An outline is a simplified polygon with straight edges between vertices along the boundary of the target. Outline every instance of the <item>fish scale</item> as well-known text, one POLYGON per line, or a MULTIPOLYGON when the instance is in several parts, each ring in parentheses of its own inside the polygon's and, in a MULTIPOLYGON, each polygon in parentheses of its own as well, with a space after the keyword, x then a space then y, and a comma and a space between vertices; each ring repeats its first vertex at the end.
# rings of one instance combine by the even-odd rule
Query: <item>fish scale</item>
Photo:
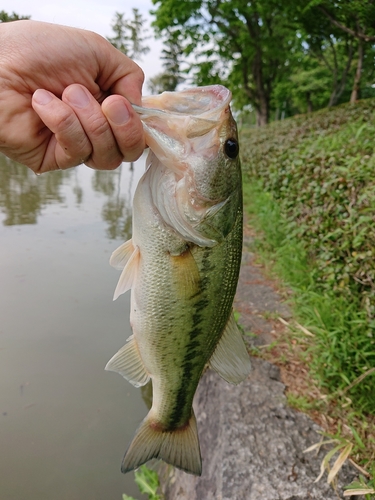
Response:
POLYGON ((113 253, 110 264, 123 270, 115 292, 115 298, 131 289, 131 311, 130 318, 133 334, 126 344, 107 364, 106 369, 118 372, 137 387, 152 379, 153 398, 151 410, 140 426, 123 459, 122 471, 127 472, 154 458, 159 458, 189 473, 200 475, 202 467, 196 423, 192 405, 195 391, 207 363, 230 383, 238 383, 246 377, 250 369, 249 357, 233 317, 232 306, 240 268, 242 245, 242 194, 241 171, 238 155, 236 126, 229 109, 231 94, 225 87, 217 85, 143 98, 143 107, 135 107, 141 118, 150 152, 146 163, 148 167, 137 187, 133 202, 133 225, 132 238, 113 253))

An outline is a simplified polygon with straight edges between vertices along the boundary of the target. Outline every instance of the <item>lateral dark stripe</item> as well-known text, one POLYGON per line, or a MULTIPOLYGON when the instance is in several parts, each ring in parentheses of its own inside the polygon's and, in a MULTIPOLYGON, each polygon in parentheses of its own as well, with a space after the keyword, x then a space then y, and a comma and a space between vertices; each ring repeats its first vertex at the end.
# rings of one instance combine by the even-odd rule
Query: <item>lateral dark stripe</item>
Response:
POLYGON ((175 404, 169 420, 169 428, 172 429, 182 424, 181 420, 181 416, 182 411, 186 406, 188 398, 192 396, 189 393, 189 382, 191 381, 194 370, 197 368, 193 360, 199 356, 201 344, 197 339, 204 333, 200 325, 203 318, 203 314, 210 301, 205 297, 205 293, 210 283, 210 279, 208 273, 213 267, 209 259, 211 250, 207 249, 203 254, 202 263, 202 267, 199 290, 192 298, 196 298, 199 294, 202 297, 195 303, 194 312, 192 316, 192 327, 189 336, 190 337, 188 345, 186 346, 187 352, 182 366, 183 370, 178 391, 176 397, 175 404))

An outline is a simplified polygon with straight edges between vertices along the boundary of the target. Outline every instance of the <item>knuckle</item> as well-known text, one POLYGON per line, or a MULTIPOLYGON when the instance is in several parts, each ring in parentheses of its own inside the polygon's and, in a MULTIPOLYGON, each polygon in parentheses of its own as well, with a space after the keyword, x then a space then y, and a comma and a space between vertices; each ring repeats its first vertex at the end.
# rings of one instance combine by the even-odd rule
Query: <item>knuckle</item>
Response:
POLYGON ((91 135, 96 138, 108 134, 109 130, 109 126, 107 122, 104 118, 103 115, 97 115, 91 119, 89 127, 90 128, 89 133, 91 135))
POLYGON ((143 70, 138 66, 135 72, 135 77, 138 82, 139 82, 140 86, 142 86, 145 80, 145 75, 143 70))
POLYGON ((124 134, 122 135, 121 140, 121 150, 123 154, 126 161, 134 161, 140 157, 143 151, 145 146, 144 141, 143 131, 133 127, 128 127, 124 134))
POLYGON ((143 148, 142 150, 135 150, 128 152, 125 154, 124 155, 124 161, 127 162, 134 162, 138 160, 141 156, 143 152, 143 148))
POLYGON ((118 159, 114 160, 107 165, 107 169, 110 170, 114 170, 118 168, 121 164, 123 160, 121 157, 120 159, 118 159))
POLYGON ((59 134, 69 133, 72 129, 76 128, 77 123, 77 119, 73 111, 65 110, 63 110, 60 114, 58 118, 58 120, 56 124, 56 135, 59 134))
POLYGON ((57 137, 58 142, 68 162, 72 162, 76 164, 82 162, 82 159, 87 158, 92 153, 92 148, 85 135, 79 134, 75 134, 74 141, 70 140, 63 140, 65 138, 57 137))
POLYGON ((123 159, 122 155, 119 150, 114 143, 108 145, 104 148, 97 147, 96 149, 94 145, 92 157, 93 168, 104 170, 113 170, 117 168, 121 163, 123 159))
POLYGON ((121 164, 123 160, 122 157, 116 156, 116 158, 110 159, 104 162, 102 158, 101 157, 100 161, 92 160, 86 164, 95 169, 102 170, 114 170, 118 168, 121 164))

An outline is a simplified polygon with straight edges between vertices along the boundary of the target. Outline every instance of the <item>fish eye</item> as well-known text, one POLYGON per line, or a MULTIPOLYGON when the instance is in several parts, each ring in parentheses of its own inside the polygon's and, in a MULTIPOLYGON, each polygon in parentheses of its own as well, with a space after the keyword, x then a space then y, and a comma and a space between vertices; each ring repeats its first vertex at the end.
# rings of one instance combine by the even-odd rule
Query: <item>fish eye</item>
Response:
POLYGON ((235 139, 231 138, 227 139, 224 145, 224 149, 225 153, 230 159, 234 159, 238 156, 239 152, 239 145, 237 140, 235 139))

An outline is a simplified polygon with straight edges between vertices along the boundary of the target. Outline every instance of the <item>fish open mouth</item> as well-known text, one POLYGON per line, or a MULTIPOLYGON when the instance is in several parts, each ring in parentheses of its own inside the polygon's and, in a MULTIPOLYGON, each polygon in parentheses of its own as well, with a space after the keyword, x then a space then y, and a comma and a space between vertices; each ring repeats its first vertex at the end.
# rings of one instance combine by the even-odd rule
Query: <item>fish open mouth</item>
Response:
MULTIPOLYGON (((154 110, 163 110, 162 113, 190 116, 198 116, 205 119, 216 121, 220 115, 223 109, 227 107, 231 101, 232 95, 229 89, 221 85, 213 85, 189 89, 181 92, 165 92, 160 95, 154 96, 147 96, 142 99, 142 106, 145 108, 151 108, 154 110)), ((146 110, 142 110, 140 114, 145 114, 146 110)))
POLYGON ((203 156, 214 155, 219 145, 217 132, 223 120, 223 116, 228 110, 232 95, 228 89, 220 85, 214 85, 203 87, 194 88, 179 92, 165 92, 159 95, 143 97, 142 107, 133 105, 134 110, 139 114, 143 124, 147 143, 161 163, 177 173, 183 173, 186 168, 187 159, 192 154, 198 153, 203 156))

